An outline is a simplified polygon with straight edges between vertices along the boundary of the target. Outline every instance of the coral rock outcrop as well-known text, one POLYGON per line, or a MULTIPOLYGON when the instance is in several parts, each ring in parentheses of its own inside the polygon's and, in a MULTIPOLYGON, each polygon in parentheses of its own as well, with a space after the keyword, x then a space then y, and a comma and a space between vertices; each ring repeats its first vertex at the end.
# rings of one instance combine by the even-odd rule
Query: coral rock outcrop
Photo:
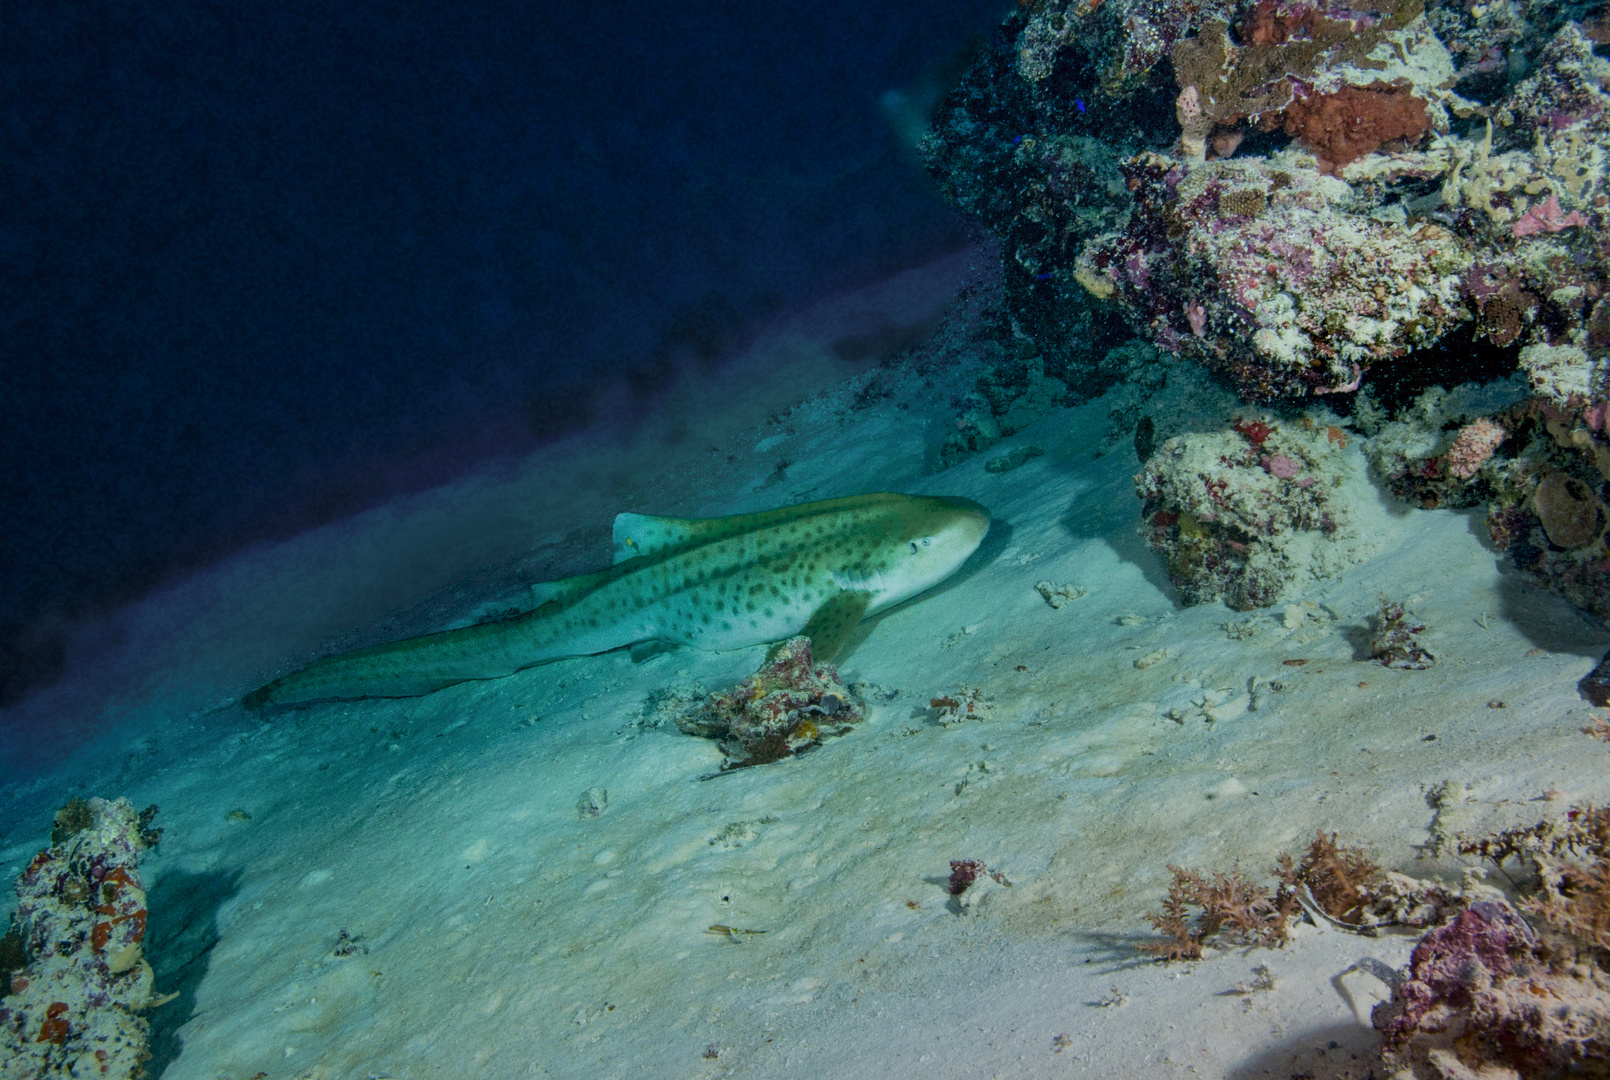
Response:
POLYGON ((137 865, 142 851, 154 838, 147 814, 138 814, 127 799, 71 801, 58 815, 51 847, 38 853, 15 883, 18 902, 9 939, 15 940, 26 963, 9 973, 9 984, 0 1000, 0 1076, 17 1079, 68 1076, 132 1078, 142 1075, 149 1022, 140 1013, 166 1000, 156 994, 152 969, 143 956, 147 909, 137 865))
POLYGON ((1151 546, 1165 556, 1170 577, 1187 605, 1222 600, 1237 611, 1272 606, 1293 586, 1333 575, 1367 553, 1337 492, 1347 476, 1346 433, 1323 415, 1287 421, 1244 418, 1225 432, 1178 435, 1159 446, 1134 480, 1144 508, 1142 531, 1151 546))

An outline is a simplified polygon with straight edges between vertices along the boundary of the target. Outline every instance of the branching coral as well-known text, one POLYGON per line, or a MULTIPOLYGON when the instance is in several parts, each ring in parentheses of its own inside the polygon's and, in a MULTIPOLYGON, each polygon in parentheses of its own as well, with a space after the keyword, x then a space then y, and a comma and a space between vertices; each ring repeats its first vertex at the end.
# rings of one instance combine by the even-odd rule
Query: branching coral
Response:
POLYGON ((1204 943, 1217 934, 1236 944, 1273 945, 1285 940, 1288 912, 1282 912, 1267 889, 1247 881, 1237 869, 1228 874, 1215 872, 1209 880, 1198 873, 1171 865, 1172 880, 1160 914, 1148 916, 1153 928, 1163 935, 1162 939, 1140 943, 1137 948, 1166 960, 1200 959, 1204 943), (1200 909, 1193 918, 1191 908, 1200 909))
POLYGON ((1273 871, 1277 882, 1272 889, 1245 878, 1239 868, 1205 877, 1201 873, 1170 865, 1171 883, 1160 913, 1147 917, 1162 938, 1140 943, 1137 948, 1166 960, 1199 959, 1211 938, 1243 945, 1276 946, 1287 940, 1290 921, 1309 906, 1339 925, 1359 929, 1407 921, 1417 926, 1437 917, 1452 900, 1435 888, 1408 889, 1391 875, 1385 875, 1363 849, 1339 844, 1336 835, 1319 832, 1298 861, 1283 853, 1273 871))

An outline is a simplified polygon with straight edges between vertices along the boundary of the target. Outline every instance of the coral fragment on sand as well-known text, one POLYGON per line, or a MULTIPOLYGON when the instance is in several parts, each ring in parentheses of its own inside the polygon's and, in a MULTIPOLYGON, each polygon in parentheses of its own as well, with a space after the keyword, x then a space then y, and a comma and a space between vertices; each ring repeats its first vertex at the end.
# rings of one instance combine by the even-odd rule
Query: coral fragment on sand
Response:
POLYGON ((730 760, 722 766, 722 771, 774 762, 819 744, 822 738, 845 734, 864 717, 864 705, 841 681, 833 666, 813 664, 810 639, 799 635, 779 644, 759 670, 730 690, 709 695, 675 717, 676 725, 687 733, 719 739, 730 760))
POLYGON ((1370 657, 1387 667, 1405 670, 1424 670, 1436 663, 1436 655, 1418 639, 1418 635, 1426 630, 1425 624, 1417 622, 1401 602, 1385 602, 1373 619, 1374 625, 1370 646, 1370 657))

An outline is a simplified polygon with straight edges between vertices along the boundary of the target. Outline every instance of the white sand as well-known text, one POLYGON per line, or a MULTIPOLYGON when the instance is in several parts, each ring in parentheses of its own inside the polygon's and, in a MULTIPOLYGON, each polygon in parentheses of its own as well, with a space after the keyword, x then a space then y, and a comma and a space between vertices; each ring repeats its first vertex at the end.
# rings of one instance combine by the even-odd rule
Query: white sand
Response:
POLYGON ((1136 952, 1174 864, 1262 872, 1324 828, 1371 848, 1388 868, 1458 878, 1458 859, 1422 860, 1432 815, 1426 788, 1450 779, 1471 789, 1443 826, 1471 830, 1539 817, 1559 800, 1605 801, 1607 747, 1579 733, 1590 713, 1574 689, 1610 636, 1500 569, 1473 513, 1398 511, 1359 478, 1353 494, 1377 555, 1306 595, 1304 624, 1288 630, 1281 609, 1242 615, 1214 605, 1181 610, 1138 536, 1131 449, 1095 458, 1112 403, 1058 411, 985 455, 936 476, 929 471, 960 375, 906 380, 895 396, 854 411, 852 385, 767 421, 767 414, 843 377, 824 341, 930 315, 969 270, 966 254, 888 286, 834 301, 762 336, 745 358, 640 430, 552 446, 525 464, 429 493, 202 573, 120 615, 123 642, 26 707, 39 725, 57 717, 87 740, 70 761, 5 789, 0 867, 9 878, 44 841, 50 810, 75 792, 161 803, 164 843, 143 865, 153 905, 189 897, 187 932, 151 920, 159 988, 186 991, 157 1022, 184 1023, 164 1077, 990 1077, 1364 1077, 1375 1067, 1367 1012, 1385 987, 1348 966, 1366 956, 1401 965, 1414 935, 1366 938, 1305 926, 1285 949, 1216 952, 1200 963, 1160 965, 1136 952), (998 523, 978 559, 934 592, 863 627, 840 669, 879 688, 865 725, 806 756, 701 782, 722 760, 714 744, 640 721, 650 693, 689 680, 716 687, 752 670, 762 654, 666 653, 636 665, 624 653, 568 661, 418 699, 329 706, 253 718, 227 702, 277 667, 335 640, 357 642, 441 625, 544 567, 562 574, 604 561, 614 511, 724 514, 873 489, 965 495, 990 506, 998 523), (1390 671, 1364 660, 1365 623, 1384 597, 1410 600, 1442 662, 1427 672, 1390 671), (943 889, 951 859, 980 858, 1009 878, 960 911, 943 889), (994 705, 981 719, 941 726, 926 703, 967 684, 994 705), (1015 472, 986 474, 985 458, 1030 442, 1047 451, 1015 472), (1033 589, 1043 579, 1080 585, 1089 593, 1055 611, 1033 589), (582 819, 576 802, 590 788, 608 789, 606 812, 582 819), (736 941, 706 932, 712 923, 767 932, 736 941), (1232 641, 1220 624, 1251 618, 1259 631, 1232 641), (1261 963, 1275 988, 1238 994, 1261 963), (362 941, 354 955, 334 956, 343 930, 362 941))

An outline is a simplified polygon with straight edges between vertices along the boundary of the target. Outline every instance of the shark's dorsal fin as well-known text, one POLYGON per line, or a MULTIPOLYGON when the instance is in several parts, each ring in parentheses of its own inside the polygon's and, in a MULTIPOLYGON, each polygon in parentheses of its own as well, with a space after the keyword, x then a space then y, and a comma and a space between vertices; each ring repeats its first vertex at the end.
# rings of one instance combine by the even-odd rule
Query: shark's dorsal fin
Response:
POLYGON ((621 513, 616 516, 613 528, 613 562, 617 564, 638 556, 658 553, 696 540, 721 523, 723 519, 698 519, 663 517, 631 513, 621 513))

